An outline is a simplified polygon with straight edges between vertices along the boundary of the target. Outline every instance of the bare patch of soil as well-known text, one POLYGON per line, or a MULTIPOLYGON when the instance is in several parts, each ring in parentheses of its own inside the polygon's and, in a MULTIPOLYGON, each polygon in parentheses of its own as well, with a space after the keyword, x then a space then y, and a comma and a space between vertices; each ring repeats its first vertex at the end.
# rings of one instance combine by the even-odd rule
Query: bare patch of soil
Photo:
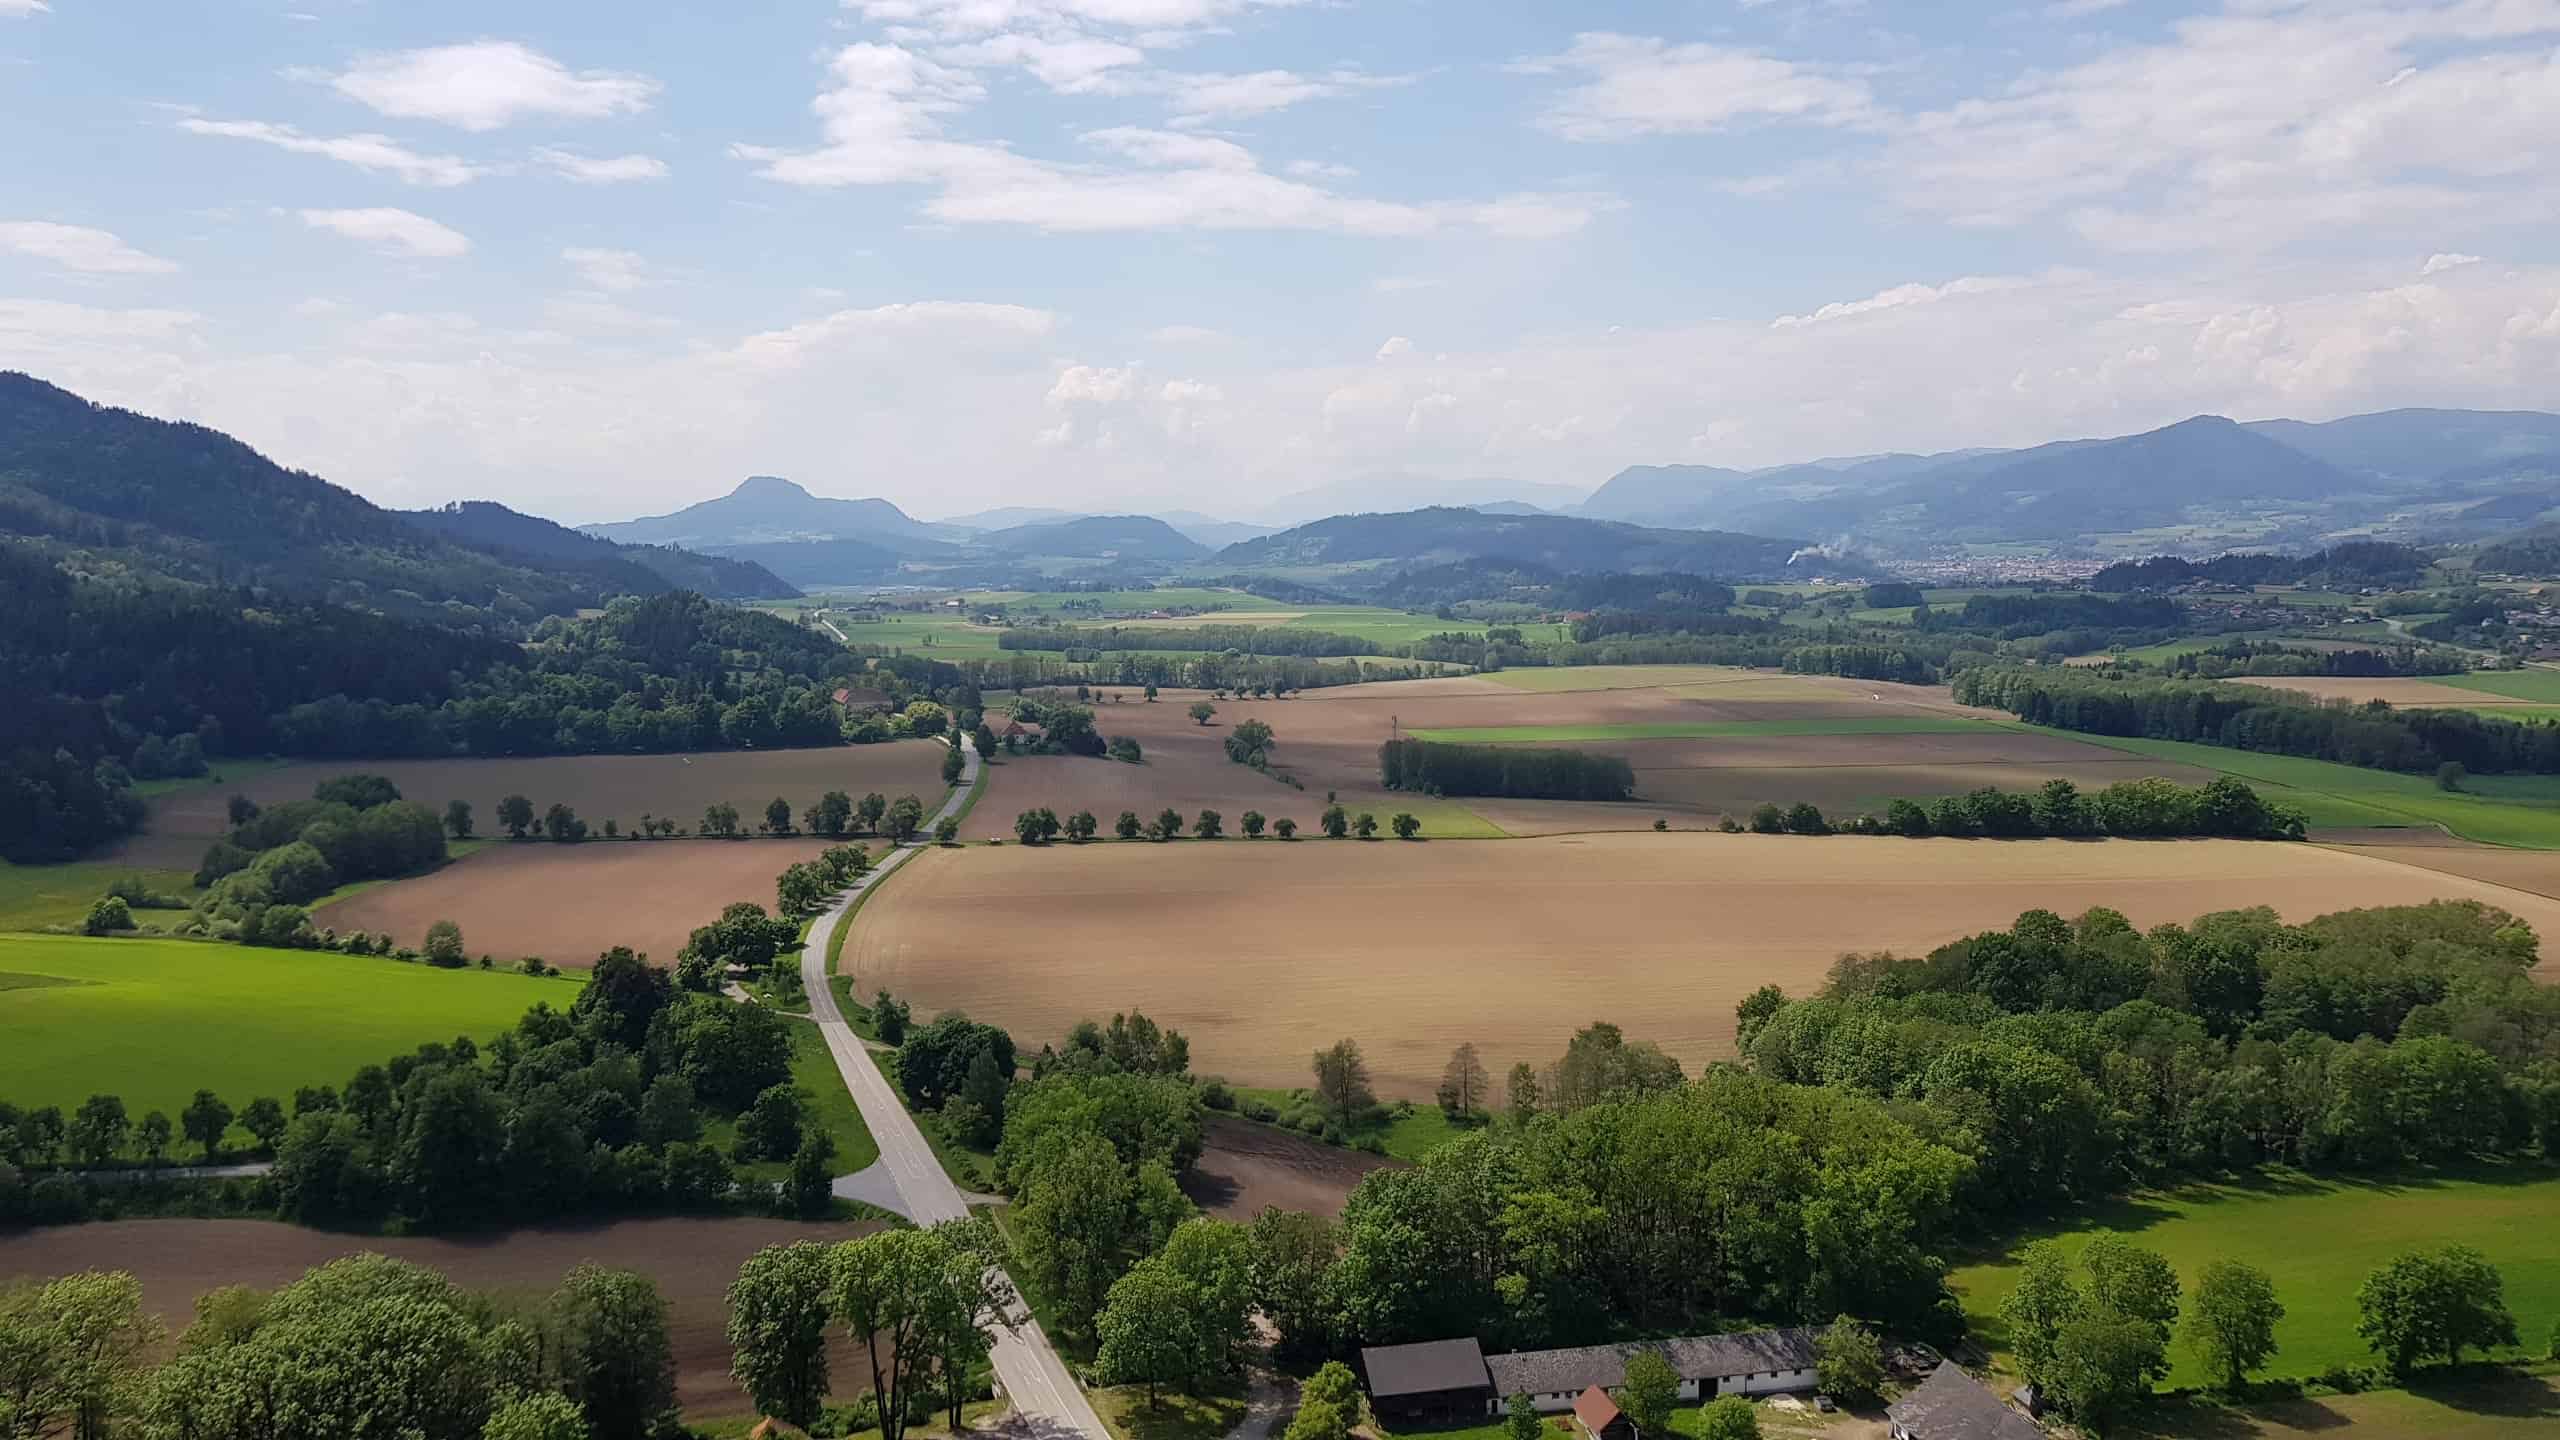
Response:
POLYGON ((1353 1188, 1371 1171, 1397 1166, 1394 1160, 1331 1146, 1266 1125, 1215 1114, 1206 1122, 1204 1154, 1182 1183, 1184 1191, 1211 1216, 1234 1221, 1250 1221, 1268 1206, 1338 1217, 1353 1188))

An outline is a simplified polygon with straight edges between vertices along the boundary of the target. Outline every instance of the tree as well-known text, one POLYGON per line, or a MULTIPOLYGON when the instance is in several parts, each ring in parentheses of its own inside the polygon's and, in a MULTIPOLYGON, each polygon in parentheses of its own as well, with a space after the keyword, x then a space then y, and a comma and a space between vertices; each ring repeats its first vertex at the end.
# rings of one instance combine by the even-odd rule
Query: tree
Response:
POLYGON ((2435 778, 2438 789, 2449 792, 2460 792, 2467 778, 2467 769, 2460 761, 2444 761, 2437 769, 2435 778))
POLYGON ((1090 810, 1079 810, 1065 820, 1065 830, 1071 840, 1080 844, 1091 840, 1097 832, 1098 820, 1090 810))
POLYGON ((839 1245, 832 1254, 831 1308, 836 1319, 864 1341, 883 1440, 903 1440, 911 1414, 938 1362, 937 1334, 968 1308, 968 1298, 954 1294, 954 1252, 947 1237, 929 1229, 881 1232, 839 1245))
POLYGON ((1266 819, 1258 810, 1248 810, 1240 817, 1240 829, 1247 839, 1260 839, 1264 832, 1267 824, 1266 819))
POLYGON ((658 1435, 676 1414, 675 1365, 668 1333, 668 1308, 650 1277, 637 1272, 582 1264, 572 1269, 550 1299, 553 1322, 560 1351, 557 1366, 561 1391, 581 1408, 595 1433, 602 1436, 658 1435))
POLYGON ((1697 1424, 1697 1440, 1757 1440, 1760 1435, 1756 1412, 1750 1401, 1739 1395, 1724 1395, 1702 1407, 1697 1424))
POLYGON ((2187 1341, 2198 1357, 2228 1390, 2240 1390, 2250 1372, 2261 1368, 2279 1349, 2274 1328, 2286 1313, 2266 1272, 2240 1262, 2216 1259, 2203 1270, 2186 1325, 2187 1341))
POLYGON ((1527 1061, 1515 1063, 1508 1075, 1506 1086, 1506 1112, 1515 1125, 1525 1126, 1536 1116, 1541 1102, 1541 1087, 1535 1067, 1527 1061))
POLYGON ((1038 810, 1026 810, 1019 813, 1013 826, 1021 843, 1028 846, 1041 844, 1044 838, 1038 810))
POLYGON ((1376 1104, 1364 1058, 1356 1041, 1346 1038, 1314 1054, 1312 1065, 1317 1096, 1344 1132, 1350 1131, 1359 1115, 1376 1104))
POLYGON ((1542 1440, 1544 1425, 1535 1408, 1534 1401, 1527 1392, 1515 1392, 1507 1398, 1504 1428, 1505 1440, 1542 1440))
POLYGON ((439 919, 429 926, 424 939, 423 954, 430 963, 445 968, 460 968, 469 961, 463 933, 457 923, 449 919, 439 919))
POLYGON ((800 1146, 806 1106, 799 1091, 787 1082, 765 1088, 746 1112, 737 1117, 735 1155, 738 1160, 781 1159, 792 1155, 800 1146))
POLYGON ((1115 824, 1114 828, 1117 838, 1125 841, 1136 840, 1144 829, 1137 815, 1131 811, 1122 811, 1115 824))
POLYGON ((1293 818, 1282 817, 1273 822, 1274 833, 1284 841, 1293 840, 1298 828, 1297 822, 1293 818))
POLYGON ((842 837, 850 827, 853 815, 853 802, 847 793, 839 790, 826 791, 805 813, 804 822, 813 833, 829 838, 842 837))
POLYGON ((1120 736, 1111 738, 1107 745, 1106 753, 1111 760, 1134 765, 1143 763, 1143 751, 1139 742, 1127 736, 1120 736))
POLYGON ((1436 1094, 1442 1112, 1452 1119, 1463 1122, 1471 1120, 1481 1112, 1489 1094, 1490 1078, 1472 1041, 1456 1047, 1446 1067, 1436 1094))
POLYGON ((1351 827, 1353 833, 1363 841, 1373 839, 1379 826, 1373 814, 1364 811, 1354 818, 1351 827))
POLYGON ((962 751, 955 745, 945 748, 941 764, 941 778, 946 785, 957 784, 965 772, 966 763, 962 751))
POLYGON ((474 827, 473 808, 469 802, 461 799, 454 799, 449 801, 444 814, 443 825, 452 839, 459 840, 470 839, 474 827))
POLYGON ((1422 828, 1421 823, 1418 818, 1408 812, 1399 812, 1392 817, 1390 824, 1394 833, 1399 839, 1412 840, 1418 836, 1422 828))
POLYGON ((2104 1434, 2113 1420, 2151 1395, 2156 1373, 2163 1369, 2158 1339, 2144 1320, 2099 1309, 2070 1321, 2057 1333, 2040 1383, 2065 1413, 2095 1433, 2104 1434))
POLYGON ((881 833, 894 842, 902 844, 914 837, 922 827, 925 813, 921 801, 913 795, 904 795, 889 806, 881 822, 881 833))
POLYGON ((72 1154, 82 1164, 93 1168, 103 1166, 122 1152, 130 1131, 130 1119, 123 1101, 117 1096, 98 1094, 88 1098, 75 1110, 68 1124, 66 1139, 72 1154))
POLYGON ((910 1007, 895 1000, 885 988, 878 991, 870 1008, 876 1034, 882 1042, 894 1045, 902 1043, 906 1035, 911 1015, 910 1007))
POLYGON ((1853 1406, 1865 1406, 1880 1397, 1885 1377, 1880 1343, 1875 1333, 1848 1315, 1840 1315, 1817 1339, 1817 1380, 1822 1390, 1842 1403, 1853 1406))
POLYGON ((163 1111, 154 1110, 147 1113, 136 1129, 136 1135, 147 1163, 154 1167, 164 1162, 175 1134, 174 1125, 163 1111))
POLYGON ((1745 1054, 1749 1054, 1754 1040, 1770 1019, 1786 1007, 1787 998, 1783 990, 1775 984, 1764 984, 1736 1006, 1736 1047, 1745 1054))
POLYGON ((933 833, 936 843, 946 846, 955 845, 958 841, 961 821, 955 816, 944 816, 935 822, 933 833))
POLYGON ((524 839, 534 822, 535 812, 529 799, 521 794, 509 794, 498 803, 497 817, 512 839, 524 839))
POLYGON ((144 1309, 140 1283, 125 1272, 88 1271, 68 1275, 39 1286, 23 1284, 0 1288, 0 1432, 16 1440, 34 1440, 66 1431, 75 1440, 102 1440, 127 1409, 142 1376, 145 1356, 162 1339, 162 1329, 144 1309))
POLYGON ((557 1393, 540 1392, 519 1396, 498 1406, 480 1433, 480 1440, 590 1440, 591 1433, 582 1410, 572 1401, 557 1393))
POLYGON ((2459 1245, 2405 1253, 2373 1272, 2358 1291, 2359 1333, 2395 1376, 2405 1376, 2430 1357, 2458 1363, 2463 1349, 2519 1344, 2517 1326, 2504 1301, 2502 1276, 2478 1251, 2459 1245))
POLYGON ((1150 824, 1147 832, 1150 839, 1160 843, 1181 836, 1184 829, 1184 822, 1177 811, 1167 806, 1150 824))
POLYGON ((857 804, 854 811, 854 828, 859 833, 876 831, 885 816, 888 806, 886 798, 878 792, 868 792, 857 804))
POLYGON ((778 796, 768 802, 763 819, 759 827, 766 834, 776 836, 786 836, 793 833, 792 810, 787 800, 778 796))
POLYGON ((2010 1345, 2022 1372, 2031 1382, 2044 1383, 2062 1329, 2081 1313, 2085 1303, 2067 1255, 2056 1242, 2041 1241, 2029 1246, 2023 1255, 2018 1282, 2000 1308, 2009 1330, 2010 1345))
POLYGON ((83 933, 92 936, 100 936, 137 929, 126 899, 117 895, 106 895, 93 902, 83 922, 83 933))
POLYGON ((803 1135, 792 1156, 784 1187, 793 1214, 803 1219, 821 1219, 829 1212, 834 1197, 831 1164, 836 1148, 833 1138, 821 1131, 803 1135))
POLYGON ((1198 725, 1206 727, 1216 712, 1215 706, 1206 701, 1196 701, 1187 708, 1187 713, 1198 725))
POLYGON ((587 825, 576 816, 574 810, 564 803, 554 803, 545 812, 543 828, 547 838, 556 843, 576 843, 584 840, 587 833, 587 825))
POLYGON ((1094 1323, 1098 1342, 1097 1365, 1114 1384, 1139 1383, 1145 1387, 1148 1406, 1156 1407, 1160 1385, 1190 1380, 1194 1359, 1201 1347, 1192 1322, 1196 1299, 1191 1287, 1158 1255, 1137 1262, 1113 1284, 1094 1323))
POLYGON ((1681 1382, 1678 1374, 1661 1351, 1647 1347, 1627 1357, 1618 1403, 1642 1437, 1667 1437, 1681 1382))
POLYGON ((1128 1169, 1109 1140, 1087 1129, 1058 1131, 1041 1140, 1020 1184, 1012 1217, 1017 1253, 1029 1283, 1050 1295, 1070 1322, 1082 1325, 1094 1316, 1115 1277, 1129 1230, 1136 1189, 1128 1169))
POLYGON ((272 1154, 287 1128, 289 1123, 282 1105, 275 1097, 254 1097, 240 1114, 240 1122, 257 1140, 262 1149, 272 1154))
POLYGON ((1198 839, 1211 840, 1221 838, 1223 834, 1223 818, 1220 812, 1210 809, 1202 809, 1194 822, 1193 833, 1198 839))
POLYGON ((1301 1402, 1290 1423, 1281 1433, 1281 1440, 1347 1440, 1354 1419, 1342 1406, 1302 1396, 1301 1402))
POLYGON ((1266 768, 1274 740, 1273 733, 1269 724, 1257 719, 1247 719, 1233 727, 1224 742, 1224 748, 1232 761, 1259 769, 1266 768))
POLYGON ((203 1148, 205 1164, 216 1163, 221 1142, 233 1119, 233 1110, 210 1089, 199 1089, 181 1113, 180 1120, 185 1138, 203 1148))
POLYGON ((2174 1333, 2180 1306, 2181 1283, 2166 1258, 2114 1235, 2100 1235, 2083 1248, 2082 1265, 2089 1278, 2087 1297, 2093 1308, 2144 1323, 2160 1349, 2153 1380, 2164 1378, 2168 1369, 2166 1351, 2174 1333))

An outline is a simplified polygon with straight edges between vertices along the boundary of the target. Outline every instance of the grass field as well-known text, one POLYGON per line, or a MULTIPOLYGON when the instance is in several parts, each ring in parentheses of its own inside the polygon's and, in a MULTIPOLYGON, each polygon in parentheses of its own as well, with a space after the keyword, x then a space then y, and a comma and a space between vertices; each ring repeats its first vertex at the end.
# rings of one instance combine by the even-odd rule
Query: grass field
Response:
MULTIPOLYGON (((852 1174, 878 1159, 878 1146, 866 1127, 817 1025, 794 1020, 785 1023, 793 1045, 792 1070, 794 1083, 812 1102, 803 1122, 829 1135, 837 1145, 830 1173, 839 1176, 852 1174)), ((740 1175, 764 1181, 786 1179, 790 1165, 786 1159, 762 1161, 739 1167, 740 1175)), ((735 1142, 735 1121, 723 1120, 706 1128, 705 1136, 727 1152, 735 1142)))
POLYGON ((1652 724, 1525 726, 1426 729, 1408 732, 1423 740, 1471 743, 1513 743, 1826 735, 1958 734, 1982 732, 1996 728, 1992 723, 1956 716, 1882 715, 1867 717, 1843 716, 1809 716, 1799 720, 1675 722, 1652 724))
MULTIPOLYGON (((2369 1365, 2374 1358, 2356 1334, 2355 1291, 2369 1272, 2405 1250, 2458 1240, 2484 1252, 2502 1270, 2508 1302, 2536 1354, 2560 1306, 2560 1246, 2553 1243, 2553 1218, 2560 1215, 2560 1170, 2533 1169, 2507 1173, 2489 1169, 2465 1175, 2354 1182, 2274 1171, 2265 1179, 2144 1194, 2108 1206, 2061 1229, 2027 1238, 2057 1238, 2074 1251, 2099 1233, 2116 1232, 2167 1257, 2191 1290, 2206 1262, 2227 1257, 2267 1271, 2287 1312, 2278 1329, 2280 1351, 2267 1371, 2272 1376, 2312 1376, 2332 1365, 2369 1365)), ((1957 1269, 1952 1276, 1975 1336, 2004 1354, 2007 1336, 1997 1311, 2017 1278, 2014 1253, 1957 1269)), ((2208 1378, 2182 1343, 2173 1346, 2171 1385, 2204 1385, 2208 1378)))
POLYGON ((2351 907, 2476 896, 2509 909, 2544 934, 2560 935, 2560 900, 2321 847, 2252 842, 2014 842, 1718 835, 1686 830, 1417 845, 1321 841, 937 850, 918 855, 866 908, 841 957, 859 995, 885 986, 923 1015, 954 1008, 1009 1029, 1026 1049, 1054 1040, 1079 1020, 1135 1006, 1190 1037, 1195 1068, 1252 1088, 1308 1085, 1309 1054, 1346 1036, 1362 1044, 1380 1095, 1428 1103, 1452 1048, 1472 1041, 1490 1073, 1554 1059, 1575 1029, 1601 1018, 1657 1043, 1691 1067, 1732 1055, 1733 1005, 1764 982, 1808 994, 1843 951, 1917 953, 2045 906, 2067 916, 2107 904, 2143 926, 2263 903, 2296 920, 2351 907))
POLYGON ((2519 700, 2541 702, 2560 702, 2560 669, 2533 668, 2524 670, 2475 672, 2466 675, 2443 677, 2443 683, 2467 690, 2519 700))
POLYGON ((2502 1371, 2423 1380, 2417 1388, 2292 1399, 2239 1407, 2223 1407, 2201 1397, 2170 1401, 2126 1422, 2120 1433, 2135 1440, 2321 1440, 2553 1440, 2560 1435, 2560 1387, 2547 1375, 2502 1371))
POLYGON ((507 1028, 537 1001, 565 1010, 577 993, 573 981, 476 970, 446 971, 384 959, 179 940, 0 936, 0 972, 51 977, 76 983, 12 991, 0 1011, 0 1097, 22 1106, 74 1106, 93 1092, 120 1093, 135 1116, 156 1108, 175 1115, 197 1088, 212 1088, 237 1108, 260 1094, 287 1100, 298 1085, 342 1084, 353 1071, 429 1041, 484 1040, 507 1028))
POLYGON ((2464 793, 2443 792, 2430 777, 2206 745, 2039 730, 2111 748, 2229 773, 2266 788, 2270 797, 2300 808, 2315 827, 2442 825, 2457 835, 2486 843, 2536 849, 2560 849, 2560 776, 2474 776, 2464 781, 2464 793))
MULTIPOLYGON (((1386 1156, 1415 1163, 1440 1145, 1467 1132, 1466 1128, 1455 1123, 1434 1103, 1423 1101, 1413 1103, 1410 1114, 1395 1116, 1392 1106, 1383 1124, 1353 1133, 1349 1138, 1355 1143, 1372 1135, 1381 1140, 1386 1156)), ((1303 1088, 1238 1088, 1236 1092, 1242 1098, 1261 1100, 1284 1113, 1305 1102, 1309 1093, 1303 1088)), ((1487 1109, 1499 1098, 1487 1096, 1487 1109)))
MULTIPOLYGON (((151 889, 192 899, 199 893, 194 889, 191 870, 144 868, 112 862, 76 862, 57 865, 23 866, 0 862, 0 931, 24 931, 55 925, 77 925, 111 882, 124 875, 139 875, 151 889)), ((138 917, 147 922, 154 918, 152 912, 144 912, 138 917)), ((177 912, 160 912, 163 917, 177 912)))

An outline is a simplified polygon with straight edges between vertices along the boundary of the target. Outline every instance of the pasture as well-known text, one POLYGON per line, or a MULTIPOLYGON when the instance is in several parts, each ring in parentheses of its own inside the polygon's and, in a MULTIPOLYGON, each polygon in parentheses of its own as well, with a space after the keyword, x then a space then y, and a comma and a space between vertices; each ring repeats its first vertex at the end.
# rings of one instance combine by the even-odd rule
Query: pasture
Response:
MULTIPOLYGON (((537 841, 499 843, 425 876, 374 886, 314 911, 315 923, 337 929, 389 933, 402 945, 416 947, 435 920, 451 919, 462 927, 471 954, 489 953, 508 963, 528 954, 562 966, 584 967, 615 945, 627 945, 661 966, 671 966, 692 929, 713 922, 726 904, 751 900, 771 909, 776 902, 775 877, 788 865, 814 857, 831 842, 805 838, 786 840, 589 841, 569 846, 537 841)), ((945 791, 937 779, 922 795, 936 805, 945 791)))
MULTIPOLYGON (((227 1284, 272 1290, 331 1260, 372 1251, 430 1267, 462 1287, 518 1301, 538 1301, 580 1262, 633 1269, 651 1276, 669 1307, 669 1340, 675 1357, 677 1398, 688 1419, 701 1420, 745 1414, 752 1406, 729 1373, 733 1353, 725 1336, 727 1288, 745 1259, 764 1246, 810 1240, 833 1244, 879 1228, 868 1222, 801 1222, 761 1218, 653 1217, 444 1237, 339 1235, 268 1221, 159 1219, 102 1222, 0 1235, 0 1280, 46 1278, 88 1269, 128 1270, 141 1282, 145 1306, 176 1333, 191 1320, 196 1297, 227 1284)), ((829 1348, 834 1396, 845 1400, 869 1387, 861 1346, 831 1326, 829 1348)))
MULTIPOLYGON (((2488 1167, 2465 1175, 2401 1175, 2373 1182, 2272 1171, 2250 1180, 2136 1194, 2027 1239, 2056 1238, 2074 1253, 2098 1233, 2114 1232, 2164 1255, 2191 1291, 2205 1264, 2218 1258, 2242 1261, 2267 1271, 2287 1312, 2277 1331, 2280 1350, 2266 1373, 2275 1376, 2311 1376, 2331 1366, 2371 1365, 2374 1357, 2356 1334, 2356 1290, 2368 1273, 2405 1250, 2443 1244, 2451 1236, 2484 1252, 2503 1274, 2508 1302, 2536 1354, 2560 1303, 2560 1250, 2551 1243, 2550 1219, 2560 1212, 2560 1172, 2539 1168, 2507 1172, 2488 1167)), ((1959 1268, 1951 1275, 1975 1337, 2003 1353, 2008 1339, 1998 1306, 2014 1287, 2022 1243, 2001 1256, 1959 1268)), ((2173 1346, 2171 1385, 2204 1385, 2212 1380, 2181 1341, 2173 1346)))
POLYGON ((2302 810, 2315 829, 2333 827, 2441 826, 2458 836, 2488 844, 2540 850, 2560 849, 2560 776, 2483 775, 2466 778, 2461 792, 2444 792, 2432 777, 2184 742, 2098 736, 2023 727, 2038 733, 2241 777, 2271 798, 2302 810))
POLYGON ((541 1001, 564 1010, 576 997, 573 982, 503 972, 449 971, 387 959, 168 939, 0 936, 0 974, 59 982, 11 989, 0 1007, 0 1097, 22 1106, 59 1105, 67 1110, 95 1092, 120 1094, 135 1117, 155 1108, 175 1116, 198 1088, 212 1088, 237 1108, 260 1094, 288 1100, 297 1086, 342 1083, 352 1071, 430 1041, 487 1040, 541 1001))
POLYGON ((940 742, 919 740, 856 746, 672 754, 302 762, 266 769, 242 784, 189 789, 152 800, 145 830, 108 858, 127 865, 193 870, 207 845, 227 829, 227 796, 241 792, 261 805, 306 798, 319 781, 354 771, 383 775, 406 797, 441 812, 450 799, 471 803, 479 836, 502 835, 495 813, 500 799, 523 793, 540 813, 553 803, 566 803, 597 832, 608 818, 628 832, 646 812, 694 828, 708 805, 732 803, 750 828, 777 795, 790 803, 796 815, 828 790, 935 798, 943 792, 940 742))
POLYGON ((1239 840, 926 852, 868 904, 841 957, 860 995, 885 986, 924 1014, 955 1008, 1008 1028, 1028 1048, 1059 1037, 1077 1020, 1134 1005, 1191 1036, 1195 1068, 1253 1088, 1305 1085, 1310 1053, 1346 1035, 1362 1043, 1383 1097, 1427 1100, 1454 1045, 1472 1040, 1496 1075, 1519 1060, 1552 1061, 1575 1028, 1605 1018, 1696 1066, 1732 1054, 1733 1005, 1764 982, 1808 994, 1845 950, 1919 952, 2042 906, 2069 916, 2105 904, 2143 926, 2262 903, 2298 919, 2345 908, 2471 896, 2506 907, 2547 935, 2560 935, 2560 902, 2338 850, 2257 842, 2017 842, 1732 836, 1676 832, 1523 839, 1500 844, 1239 840))
POLYGON ((2537 703, 2560 703, 2560 668, 2536 666, 2514 671, 2484 671, 2446 678, 2446 683, 2455 687, 2484 694, 2537 703))
MULTIPOLYGON (((2324 676, 2278 677, 2235 677, 2233 683, 2290 691, 2325 700, 2344 700, 2355 704, 2377 699, 2401 708, 2481 708, 2483 690, 2463 683, 2476 678, 2511 679, 2531 672, 2507 672, 2480 676, 2394 677, 2346 677, 2324 676)), ((2525 716, 2560 717, 2560 701, 2548 707, 2526 704, 2498 707, 2525 716)))
MULTIPOLYGON (((50 865, 15 865, 0 860, 0 931, 31 930, 53 925, 77 925, 110 883, 123 876, 138 874, 153 890, 193 898, 192 859, 184 869, 143 868, 116 862, 78 862, 50 865)), ((146 912, 138 917, 147 923, 155 918, 146 912)))

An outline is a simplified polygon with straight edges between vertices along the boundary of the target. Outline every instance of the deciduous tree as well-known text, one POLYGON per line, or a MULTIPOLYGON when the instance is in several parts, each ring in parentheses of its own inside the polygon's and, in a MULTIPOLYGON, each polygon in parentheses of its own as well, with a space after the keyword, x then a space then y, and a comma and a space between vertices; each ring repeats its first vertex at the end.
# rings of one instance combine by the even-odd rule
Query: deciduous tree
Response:
POLYGON ((2188 1314, 2186 1332, 2189 1345, 2227 1390, 2239 1390, 2249 1373, 2262 1367, 2278 1350, 2274 1329, 2285 1313, 2266 1272, 2241 1262, 2217 1259, 2205 1267, 2188 1314))

